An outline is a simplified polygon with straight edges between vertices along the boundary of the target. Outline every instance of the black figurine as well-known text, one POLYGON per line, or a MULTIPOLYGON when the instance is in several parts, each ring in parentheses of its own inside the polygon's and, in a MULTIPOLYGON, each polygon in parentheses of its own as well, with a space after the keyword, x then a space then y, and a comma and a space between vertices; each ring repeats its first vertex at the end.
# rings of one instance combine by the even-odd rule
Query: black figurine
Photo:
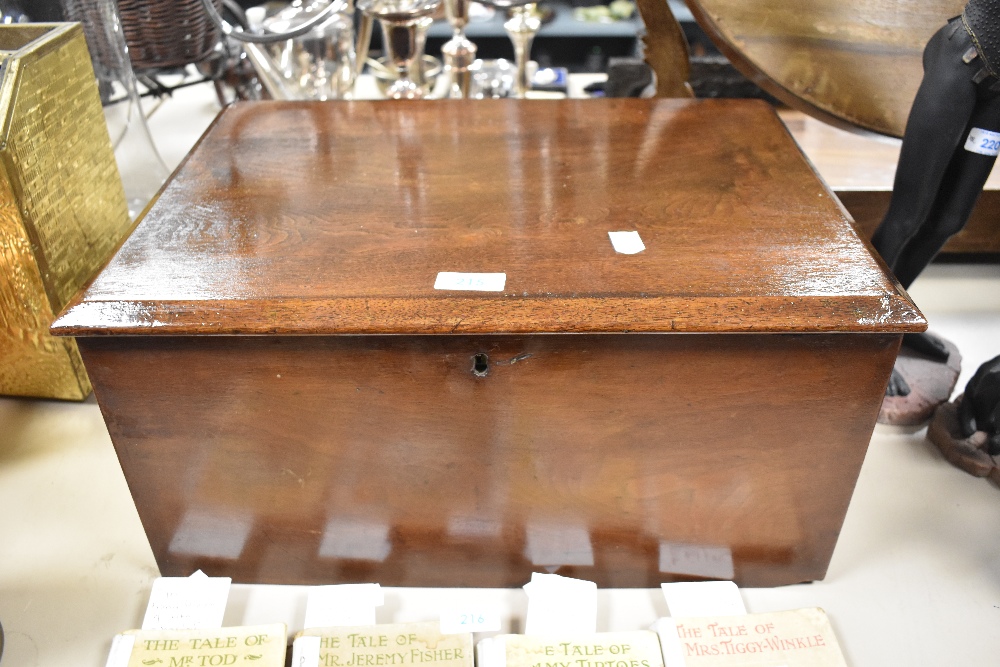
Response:
POLYGON ((1000 355, 982 364, 967 385, 963 396, 958 406, 958 420, 963 437, 970 438, 977 430, 987 433, 987 451, 992 456, 1000 455, 1000 355))
MULTIPOLYGON (((908 288, 949 239, 965 226, 992 168, 1000 146, 1000 0, 970 0, 961 15, 953 19, 930 39, 923 53, 924 76, 911 109, 905 131, 890 204, 887 212, 871 241, 904 288, 908 288)), ((943 342, 922 333, 905 336, 903 344, 943 361, 949 356, 943 342)), ((895 370, 887 395, 907 395, 910 389, 895 370)))

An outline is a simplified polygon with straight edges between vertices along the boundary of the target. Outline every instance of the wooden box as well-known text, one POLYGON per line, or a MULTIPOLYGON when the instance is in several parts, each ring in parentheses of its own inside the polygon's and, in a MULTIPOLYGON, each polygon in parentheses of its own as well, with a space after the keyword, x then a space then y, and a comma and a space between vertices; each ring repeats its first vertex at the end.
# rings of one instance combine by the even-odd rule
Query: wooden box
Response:
POLYGON ((602 586, 648 586, 679 578, 728 577, 751 587, 823 578, 857 478, 902 333, 924 329, 924 319, 873 256, 768 106, 758 102, 616 100, 547 102, 500 101, 375 103, 238 103, 220 115, 110 264, 53 326, 59 334, 76 336, 142 521, 163 575, 184 575, 196 568, 244 582, 315 583, 370 581, 403 586, 520 586, 539 569, 595 580, 602 586), (502 292, 435 290, 438 272, 505 273, 502 292), (638 231, 646 249, 620 255, 609 240, 609 231, 638 231))

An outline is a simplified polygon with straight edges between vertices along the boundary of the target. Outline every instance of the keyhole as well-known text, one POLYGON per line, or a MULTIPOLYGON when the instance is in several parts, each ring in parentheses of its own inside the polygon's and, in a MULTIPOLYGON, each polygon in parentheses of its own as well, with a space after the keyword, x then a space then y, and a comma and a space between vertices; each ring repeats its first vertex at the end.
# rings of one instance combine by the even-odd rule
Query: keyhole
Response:
POLYGON ((484 353, 476 353, 473 358, 473 364, 472 373, 478 377, 485 377, 488 373, 489 368, 488 365, 488 356, 484 353))

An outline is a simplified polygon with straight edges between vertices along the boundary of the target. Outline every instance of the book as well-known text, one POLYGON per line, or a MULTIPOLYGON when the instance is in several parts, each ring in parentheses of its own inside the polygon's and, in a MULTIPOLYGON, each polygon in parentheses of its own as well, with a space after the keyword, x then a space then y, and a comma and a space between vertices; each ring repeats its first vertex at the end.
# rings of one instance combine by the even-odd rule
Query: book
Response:
POLYGON ((106 667, 284 667, 287 631, 284 623, 254 626, 229 627, 207 630, 130 630, 115 637, 106 667))
POLYGON ((826 613, 820 607, 796 610, 728 616, 665 618, 659 620, 655 626, 663 649, 665 667, 846 667, 846 663, 826 613))
POLYGON ((411 667, 473 667, 472 633, 442 634, 438 622, 425 622, 360 626, 350 626, 307 629, 296 634, 293 646, 293 664, 305 667, 411 667))
POLYGON ((580 635, 503 635, 482 640, 478 645, 479 657, 479 667, 663 667, 661 650, 656 634, 649 631, 595 633, 580 635))

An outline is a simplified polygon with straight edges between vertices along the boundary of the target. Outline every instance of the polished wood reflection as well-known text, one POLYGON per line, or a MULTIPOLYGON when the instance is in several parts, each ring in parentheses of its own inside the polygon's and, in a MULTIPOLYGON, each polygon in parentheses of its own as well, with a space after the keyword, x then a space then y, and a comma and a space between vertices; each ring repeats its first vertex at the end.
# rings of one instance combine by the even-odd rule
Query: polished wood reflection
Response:
POLYGON ((56 332, 76 336, 143 524, 163 574, 187 574, 196 567, 245 582, 318 583, 371 580, 390 585, 520 586, 535 571, 556 571, 613 586, 648 586, 676 578, 730 577, 745 585, 776 585, 820 578, 825 572, 871 433, 902 332, 924 329, 924 319, 873 256, 769 107, 759 102, 611 100, 598 102, 294 103, 237 104, 221 115, 108 266, 53 326, 56 332), (504 292, 467 294, 432 289, 437 271, 506 272, 504 292), (647 248, 635 256, 614 253, 607 232, 638 230, 647 248))
POLYGON ((245 582, 308 583, 367 581, 409 586, 519 586, 546 567, 608 586, 649 586, 694 575, 734 578, 746 587, 785 584, 823 578, 857 477, 898 345, 898 336, 877 334, 668 335, 666 334, 553 336, 171 337, 80 338, 80 345, 113 441, 162 574, 185 575, 197 568, 245 582), (485 378, 472 372, 477 353, 489 357, 485 378))
POLYGON ((820 182, 771 108, 760 101, 628 100, 511 101, 499 100, 341 104, 279 103, 236 104, 223 112, 107 268, 57 322, 54 330, 69 334, 482 333, 673 331, 880 331, 885 321, 920 329, 923 320, 856 236, 838 202, 820 182), (471 294, 432 289, 438 271, 507 273, 505 292, 471 294), (636 229, 649 250, 634 256, 615 253, 607 232, 636 229))
POLYGON ((805 3, 791 0, 685 0, 697 20, 732 63, 757 84, 788 105, 845 129, 861 128, 893 136, 902 136, 909 110, 922 76, 922 51, 932 34, 961 12, 966 0, 814 0, 805 3))

